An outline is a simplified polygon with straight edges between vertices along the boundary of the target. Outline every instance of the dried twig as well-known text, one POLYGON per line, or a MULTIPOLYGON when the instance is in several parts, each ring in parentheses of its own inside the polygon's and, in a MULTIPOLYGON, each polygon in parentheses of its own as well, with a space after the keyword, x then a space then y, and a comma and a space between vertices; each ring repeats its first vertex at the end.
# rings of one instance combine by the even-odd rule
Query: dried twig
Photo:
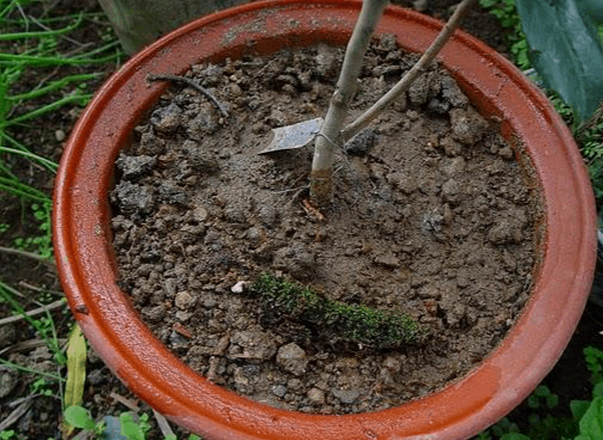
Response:
POLYGON ((32 403, 31 399, 23 402, 14 410, 2 421, 0 423, 0 432, 4 431, 17 422, 28 410, 32 403))
POLYGON ((45 263, 54 266, 55 264, 53 260, 45 258, 37 254, 29 252, 24 251, 17 249, 0 246, 0 252, 2 253, 14 255, 21 256, 45 263))
POLYGON ((153 413, 157 421, 159 429, 164 437, 165 438, 166 438, 171 435, 175 435, 175 434, 171 428, 167 419, 161 414, 154 409, 153 408, 153 413))
POLYGON ((115 401, 120 403, 126 407, 127 408, 134 412, 136 412, 140 411, 140 407, 137 405, 135 401, 126 398, 114 392, 110 392, 110 397, 115 401))
MULTIPOLYGON (((41 346, 47 346, 47 342, 41 339, 35 338, 37 339, 31 339, 26 341, 22 341, 17 343, 13 345, 10 345, 0 350, 0 356, 9 353, 31 350, 41 346)), ((61 347, 67 342, 67 338, 58 338, 57 342, 61 347)))
POLYGON ((53 310, 63 307, 66 303, 64 298, 63 298, 54 302, 26 312, 22 314, 12 316, 0 319, 0 327, 11 323, 20 321, 27 318, 24 316, 30 316, 28 317, 39 315, 47 312, 53 310))
POLYGON ((150 81, 170 81, 174 83, 178 83, 192 88, 200 93, 209 99, 211 103, 215 105, 217 109, 221 112, 224 117, 229 117, 228 111, 224 105, 219 101, 205 88, 193 80, 187 77, 168 74, 149 74, 146 78, 150 81))

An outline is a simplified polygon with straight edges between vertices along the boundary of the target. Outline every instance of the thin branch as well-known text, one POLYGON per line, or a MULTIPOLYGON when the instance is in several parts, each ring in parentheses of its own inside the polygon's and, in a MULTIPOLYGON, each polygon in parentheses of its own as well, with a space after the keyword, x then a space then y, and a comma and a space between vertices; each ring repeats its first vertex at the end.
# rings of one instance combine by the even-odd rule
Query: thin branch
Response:
POLYGON ((26 315, 30 317, 42 314, 62 307, 66 304, 65 298, 63 298, 54 302, 35 309, 33 309, 22 314, 12 316, 0 319, 0 327, 9 324, 20 321, 26 319, 26 315))
POLYGON ((364 56, 369 44, 373 33, 389 0, 364 0, 361 11, 347 46, 342 67, 335 91, 331 99, 327 114, 319 134, 316 138, 312 167, 310 190, 312 200, 322 207, 330 202, 332 171, 336 146, 341 142, 340 133, 351 102, 357 89, 357 79, 360 73, 364 56))
POLYGON ((420 59, 404 76, 401 80, 370 108, 353 122, 345 127, 341 134, 344 141, 349 140, 363 129, 373 120, 389 105, 410 87, 416 78, 425 71, 427 67, 434 59, 453 34, 460 21, 477 0, 463 0, 457 7, 454 13, 450 18, 436 39, 424 53, 420 59))
POLYGON ((15 255, 26 257, 41 262, 49 264, 53 266, 55 265, 54 261, 50 259, 47 259, 37 254, 17 249, 0 246, 0 253, 10 254, 15 255))
POLYGON ((191 79, 183 76, 172 75, 168 74, 149 74, 146 78, 150 81, 168 81, 181 84, 192 88, 200 93, 209 99, 219 110, 224 117, 229 117, 229 113, 225 106, 212 95, 207 89, 203 87, 199 84, 191 79))
POLYGON ((153 413, 157 421, 159 429, 164 437, 165 438, 166 438, 171 435, 174 436, 174 433, 172 429, 169 424, 168 420, 161 414, 154 409, 153 408, 153 413))
POLYGON ((16 409, 11 412, 0 424, 0 432, 4 431, 17 422, 28 410, 32 404, 32 400, 27 400, 19 405, 16 409))

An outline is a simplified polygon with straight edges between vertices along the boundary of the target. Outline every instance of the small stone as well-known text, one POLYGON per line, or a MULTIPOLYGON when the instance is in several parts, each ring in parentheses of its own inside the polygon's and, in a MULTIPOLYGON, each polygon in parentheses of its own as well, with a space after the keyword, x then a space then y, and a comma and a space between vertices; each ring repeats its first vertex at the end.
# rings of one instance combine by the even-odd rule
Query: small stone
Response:
POLYGON ((389 252, 388 253, 382 254, 375 257, 374 263, 380 266, 387 268, 392 269, 400 267, 400 261, 393 253, 389 252))
POLYGON ((423 12, 426 11, 428 5, 428 1, 426 0, 415 0, 413 3, 413 9, 414 9, 419 12, 423 12))
POLYGON ((417 189, 417 185, 416 180, 413 176, 406 174, 398 172, 387 174, 386 178, 389 183, 397 187, 401 191, 405 194, 408 195, 412 193, 417 189))
POLYGON ((463 171, 465 170, 466 164, 464 157, 455 157, 450 159, 443 163, 442 170, 445 175, 449 177, 453 177, 462 175, 463 171))
POLYGON ((176 204, 185 205, 188 201, 188 197, 184 189, 173 181, 169 180, 162 183, 159 187, 159 193, 161 200, 167 203, 172 204, 176 204))
POLYGON ((445 137, 440 143, 440 147, 444 149, 446 156, 451 157, 455 157, 461 155, 462 151, 462 145, 450 137, 445 137))
POLYGON ((373 130, 369 129, 364 129, 347 142, 344 147, 345 151, 349 154, 356 155, 365 155, 369 150, 373 148, 375 144, 377 139, 377 135, 373 130))
POLYGON ((208 217, 208 212, 206 208, 202 206, 199 206, 193 210, 193 218, 196 222, 201 223, 205 221, 208 217))
POLYGON ((442 197, 444 201, 449 203, 453 205, 459 203, 462 199, 462 191, 460 183, 456 180, 450 178, 442 187, 442 197))
POLYGON ((189 162, 196 172, 208 174, 214 173, 219 167, 218 163, 213 152, 201 147, 197 142, 189 139, 182 144, 183 151, 185 152, 189 162))
POLYGON ((155 203, 155 197, 151 188, 132 183, 128 181, 121 181, 111 193, 111 200, 117 204, 122 211, 129 214, 138 213, 146 214, 151 212, 155 203))
POLYGON ((316 63, 316 74, 320 77, 325 78, 329 78, 336 74, 338 70, 338 49, 332 46, 324 44, 320 44, 317 48, 316 63))
POLYGON ((269 228, 273 228, 276 224, 278 219, 278 211, 273 206, 267 205, 262 205, 259 209, 257 213, 258 218, 265 226, 269 228))
POLYGON ((168 133, 173 131, 180 126, 182 119, 182 109, 173 103, 166 107, 159 108, 152 113, 150 120, 151 124, 159 131, 168 133))
POLYGON ((410 103, 415 106, 421 106, 425 104, 429 101, 430 95, 430 83, 428 74, 423 74, 416 79, 411 86, 407 92, 410 103))
POLYGON ((274 337, 258 328, 249 330, 239 331, 234 333, 231 340, 231 345, 229 348, 229 353, 234 357, 253 359, 268 360, 276 353, 277 349, 274 337), (236 353, 236 346, 240 347, 242 353, 240 354, 236 353))
POLYGON ((167 311, 166 311, 165 305, 161 304, 151 308, 147 308, 143 309, 143 316, 147 319, 152 322, 157 322, 161 320, 165 317, 167 311))
POLYGON ((144 155, 136 156, 128 156, 123 154, 116 160, 116 166, 123 175, 123 178, 127 180, 132 180, 141 176, 147 173, 152 169, 156 162, 156 157, 144 155))
POLYGON ((297 376, 300 376, 306 372, 308 361, 305 351, 295 343, 290 343, 280 347, 277 353, 277 357, 276 358, 277 364, 287 371, 297 376))
POLYGON ((187 291, 177 292, 174 302, 174 304, 180 309, 185 310, 193 306, 195 301, 194 297, 187 291))
POLYGON ((4 326, 0 326, 0 348, 3 348, 12 344, 16 341, 17 337, 17 333, 14 325, 10 324, 5 324, 4 326))
POLYGON ((325 393, 321 390, 317 388, 311 388, 307 393, 307 397, 310 404, 317 405, 321 405, 325 403, 325 393))
POLYGON ((90 372, 86 375, 86 379, 89 384, 95 386, 97 386, 101 384, 106 381, 106 376, 103 370, 104 369, 95 369, 90 372))
POLYGON ((146 131, 141 134, 140 144, 141 150, 144 154, 151 155, 156 155, 161 154, 164 150, 164 142, 160 139, 154 134, 152 128, 151 130, 146 131))
POLYGON ((0 369, 0 398, 4 398, 10 395, 14 389, 17 383, 17 377, 10 372, 4 369, 0 369))
POLYGON ((359 391, 355 389, 344 389, 342 390, 338 389, 334 389, 332 392, 333 396, 338 399, 341 403, 346 404, 353 404, 357 400, 360 395, 359 391))
POLYGON ((220 66, 214 64, 210 64, 201 72, 202 82, 204 86, 215 86, 219 84, 224 75, 224 69, 220 66))
POLYGON ((521 230, 518 226, 513 224, 509 221, 504 219, 495 223, 488 233, 488 240, 492 243, 496 245, 502 245, 506 244, 517 243, 521 241, 523 237, 521 230))
POLYGON ((441 93, 442 97, 454 107, 466 107, 468 103, 468 99, 463 93, 454 79, 447 75, 442 76, 440 81, 441 85, 441 93))
POLYGON ((65 132, 61 129, 57 129, 55 132, 55 139, 59 142, 61 142, 65 140, 66 136, 65 132))
POLYGON ((392 374, 396 374, 400 372, 402 368, 402 362, 400 358, 396 356, 392 355, 391 355, 387 357, 386 357, 383 362, 383 367, 390 371, 392 374))
POLYGON ((238 281, 231 289, 231 291, 234 293, 240 294, 244 292, 246 289, 247 284, 248 286, 248 282, 244 281, 238 281))
POLYGON ((283 398, 287 392, 287 388, 285 385, 279 384, 277 385, 272 386, 271 390, 273 394, 280 398, 283 398))
POLYGON ((316 263, 314 254, 302 245, 296 243, 295 245, 277 250, 274 255, 274 261, 273 263, 277 269, 284 270, 292 274, 301 276, 306 275, 313 270, 316 263))
POLYGON ((450 111, 451 126, 454 139, 465 145, 472 145, 478 142, 482 137, 485 131, 488 127, 486 120, 476 111, 471 108, 463 109, 457 108, 450 111))
POLYGON ((504 159, 506 160, 510 160, 514 159, 514 153, 510 146, 506 146, 498 150, 498 155, 504 159))

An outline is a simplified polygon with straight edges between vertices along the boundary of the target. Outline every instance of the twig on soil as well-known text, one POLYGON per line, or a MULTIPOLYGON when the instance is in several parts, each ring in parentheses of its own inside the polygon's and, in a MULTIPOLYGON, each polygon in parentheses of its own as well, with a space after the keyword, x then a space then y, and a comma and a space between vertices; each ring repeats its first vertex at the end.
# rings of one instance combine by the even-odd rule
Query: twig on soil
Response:
POLYGON ((187 77, 168 74, 149 74, 146 78, 150 81, 169 81, 175 83, 181 84, 192 88, 200 93, 210 100, 211 103, 221 112, 224 117, 229 117, 228 111, 224 105, 219 101, 205 88, 193 80, 187 77))
POLYGON ((0 319, 0 327, 9 324, 20 321, 27 318, 24 316, 34 316, 45 313, 49 311, 57 309, 63 307, 66 303, 64 298, 63 298, 54 302, 26 312, 22 314, 8 317, 0 319))
POLYGON ((23 402, 4 419, 0 424, 0 432, 4 431, 10 427, 18 421, 29 409, 32 403, 31 399, 23 402))
MULTIPOLYGON (((27 351, 42 346, 46 346, 47 342, 41 339, 32 339, 20 342, 16 344, 8 346, 0 350, 0 356, 5 355, 3 354, 23 351, 27 351)), ((58 345, 62 347, 67 342, 67 338, 58 338, 57 341, 58 345)))
POLYGON ((138 412, 140 411, 140 407, 133 401, 122 396, 114 392, 110 392, 110 397, 115 401, 120 403, 126 407, 127 408, 134 412, 138 412))
POLYGON ((388 106, 410 87, 416 78, 424 72, 427 67, 434 59, 453 34, 457 27, 460 21, 477 0, 463 0, 458 6, 453 14, 437 37, 431 45, 424 53, 419 60, 403 77, 399 82, 358 118, 343 129, 341 135, 345 142, 350 139, 364 128, 388 106))
POLYGON ((0 246, 0 252, 2 253, 16 255, 25 257, 36 260, 54 266, 55 264, 53 260, 47 259, 37 254, 17 249, 0 246))
POLYGON ((167 419, 161 414, 154 409, 153 408, 153 413, 157 421, 158 425, 159 428, 162 434, 167 439, 169 435, 174 436, 175 434, 171 428, 167 419))

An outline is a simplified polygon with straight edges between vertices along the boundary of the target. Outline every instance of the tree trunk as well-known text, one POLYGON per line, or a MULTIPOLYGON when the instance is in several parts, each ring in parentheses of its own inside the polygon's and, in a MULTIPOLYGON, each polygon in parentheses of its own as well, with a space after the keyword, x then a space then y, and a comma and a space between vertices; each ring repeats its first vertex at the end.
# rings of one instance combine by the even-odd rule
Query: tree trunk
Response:
POLYGON ((98 0, 113 26, 125 51, 131 55, 170 31, 198 17, 242 3, 248 2, 250 0, 181 0, 177 1, 161 0, 98 0))

